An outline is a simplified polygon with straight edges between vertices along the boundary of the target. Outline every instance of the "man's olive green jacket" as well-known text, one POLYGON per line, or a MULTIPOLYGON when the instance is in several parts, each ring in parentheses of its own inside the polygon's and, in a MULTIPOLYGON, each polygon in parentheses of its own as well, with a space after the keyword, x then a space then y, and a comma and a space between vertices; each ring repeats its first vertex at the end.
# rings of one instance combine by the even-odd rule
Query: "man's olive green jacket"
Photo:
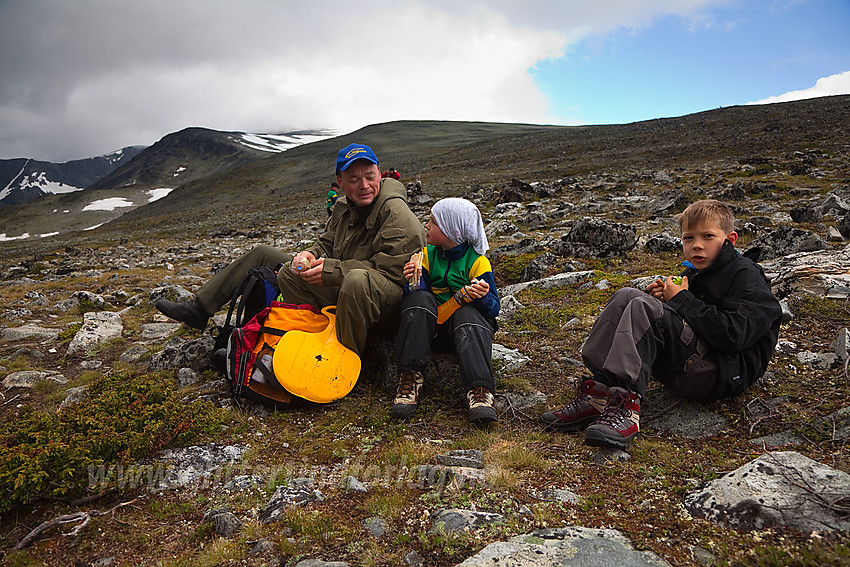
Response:
POLYGON ((404 284, 403 267, 413 253, 425 246, 425 233, 423 225, 408 207, 405 186, 393 179, 386 178, 381 181, 381 188, 374 202, 366 207, 356 207, 342 195, 333 206, 333 213, 317 243, 310 251, 317 257, 324 257, 323 284, 327 286, 339 286, 347 273, 351 270, 360 268, 374 270, 400 286, 404 284))

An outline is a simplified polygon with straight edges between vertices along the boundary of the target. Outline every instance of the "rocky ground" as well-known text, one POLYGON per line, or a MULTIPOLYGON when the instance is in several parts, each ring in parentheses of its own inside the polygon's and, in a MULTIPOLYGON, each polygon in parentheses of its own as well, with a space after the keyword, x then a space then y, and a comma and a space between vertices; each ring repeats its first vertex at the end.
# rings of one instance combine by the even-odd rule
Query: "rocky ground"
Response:
MULTIPOLYGON (((503 303, 495 357, 500 423, 485 431, 468 427, 452 355, 438 356, 429 372, 422 405, 412 421, 400 425, 389 418, 388 405, 394 372, 388 338, 372 336, 361 379, 349 397, 328 406, 306 404, 283 412, 230 400, 227 384, 208 366, 212 338, 166 320, 151 305, 156 296, 188 294, 229 260, 260 242, 296 251, 320 231, 320 219, 185 240, 136 237, 84 249, 58 243, 55 252, 4 257, 0 272, 0 374, 2 378, 0 488, 10 496, 2 520, 3 562, 12 565, 696 565, 850 565, 850 493, 848 339, 850 273, 850 156, 809 149, 784 156, 687 168, 588 175, 547 183, 515 179, 465 192, 484 212, 503 303), (576 357, 599 309, 615 289, 679 271, 680 248, 672 215, 693 199, 722 199, 735 207, 742 248, 761 246, 762 262, 787 313, 776 355, 766 375, 750 390, 734 399, 698 407, 655 387, 642 410, 642 436, 628 453, 587 448, 579 437, 541 431, 539 413, 567 402, 584 372, 576 357), (113 452, 88 446, 82 433, 144 413, 144 424, 109 437, 113 452), (15 453, 25 431, 35 431, 36 415, 55 430, 32 435, 26 456, 15 453), (48 443, 61 462, 41 459, 42 475, 30 463, 48 443), (145 413, 156 400, 174 400, 171 411, 145 413), (123 389, 127 403, 103 410, 123 389), (75 446, 90 451, 77 467, 75 446)), ((408 191, 417 214, 426 219, 430 188, 411 184, 408 191)))

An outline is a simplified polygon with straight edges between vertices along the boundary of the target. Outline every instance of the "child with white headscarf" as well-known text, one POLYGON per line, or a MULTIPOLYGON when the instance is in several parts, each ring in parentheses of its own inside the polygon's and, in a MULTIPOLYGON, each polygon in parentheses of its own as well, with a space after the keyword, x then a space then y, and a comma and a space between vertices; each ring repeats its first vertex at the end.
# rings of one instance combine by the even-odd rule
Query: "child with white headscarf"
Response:
POLYGON ((424 371, 431 358, 431 343, 439 336, 448 337, 458 356, 461 378, 466 389, 470 423, 486 424, 498 420, 493 404, 494 384, 491 360, 493 335, 497 327, 495 319, 499 312, 500 304, 491 265, 485 254, 489 247, 480 211, 468 199, 448 198, 434 203, 426 229, 427 244, 419 258, 413 258, 404 266, 404 275, 409 283, 405 286, 400 327, 396 347, 400 377, 390 414, 403 420, 412 416, 418 405, 420 391, 424 383, 424 371))

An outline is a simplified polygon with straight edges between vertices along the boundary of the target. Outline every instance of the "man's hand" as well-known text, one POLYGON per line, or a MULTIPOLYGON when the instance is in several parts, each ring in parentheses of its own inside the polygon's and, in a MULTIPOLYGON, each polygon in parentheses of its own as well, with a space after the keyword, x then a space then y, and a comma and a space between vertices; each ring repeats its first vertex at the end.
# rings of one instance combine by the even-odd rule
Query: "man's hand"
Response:
POLYGON ((310 267, 307 269, 296 272, 301 278, 301 279, 310 284, 319 286, 323 285, 322 276, 324 258, 316 258, 310 251, 303 251, 296 254, 296 255, 293 259, 293 265, 302 258, 308 260, 310 267))
POLYGON ((295 272, 302 272, 311 267, 311 263, 317 258, 309 251, 302 251, 297 253, 292 259, 290 268, 295 272))

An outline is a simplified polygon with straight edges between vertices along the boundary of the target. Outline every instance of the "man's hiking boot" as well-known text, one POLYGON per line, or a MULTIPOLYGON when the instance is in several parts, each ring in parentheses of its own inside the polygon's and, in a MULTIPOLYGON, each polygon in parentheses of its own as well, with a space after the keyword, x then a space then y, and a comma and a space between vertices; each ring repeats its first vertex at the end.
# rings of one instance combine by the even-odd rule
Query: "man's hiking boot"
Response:
POLYGON ((587 428, 585 435, 585 443, 590 446, 601 447, 610 447, 627 450, 633 438, 639 436, 640 397, 636 394, 621 388, 610 388, 607 404, 598 420, 587 428))
POLYGON ((396 393, 391 410, 391 416, 397 419, 407 419, 411 417, 418 406, 419 395, 424 382, 424 376, 420 371, 410 370, 400 374, 396 393))
POLYGON ((609 387, 605 384, 589 379, 577 384, 576 397, 560 410, 544 412, 539 419, 546 429, 564 432, 578 432, 597 420, 602 414, 608 400, 609 387))
POLYGON ((485 387, 477 387, 472 389, 467 393, 467 397, 469 406, 469 422, 477 424, 488 424, 498 420, 497 415, 493 407, 494 397, 492 393, 485 387))
POLYGON ((206 328, 207 323, 210 316, 201 306, 196 299, 180 302, 174 302, 161 298, 154 303, 157 309, 168 317, 181 322, 193 328, 202 330, 206 328))

